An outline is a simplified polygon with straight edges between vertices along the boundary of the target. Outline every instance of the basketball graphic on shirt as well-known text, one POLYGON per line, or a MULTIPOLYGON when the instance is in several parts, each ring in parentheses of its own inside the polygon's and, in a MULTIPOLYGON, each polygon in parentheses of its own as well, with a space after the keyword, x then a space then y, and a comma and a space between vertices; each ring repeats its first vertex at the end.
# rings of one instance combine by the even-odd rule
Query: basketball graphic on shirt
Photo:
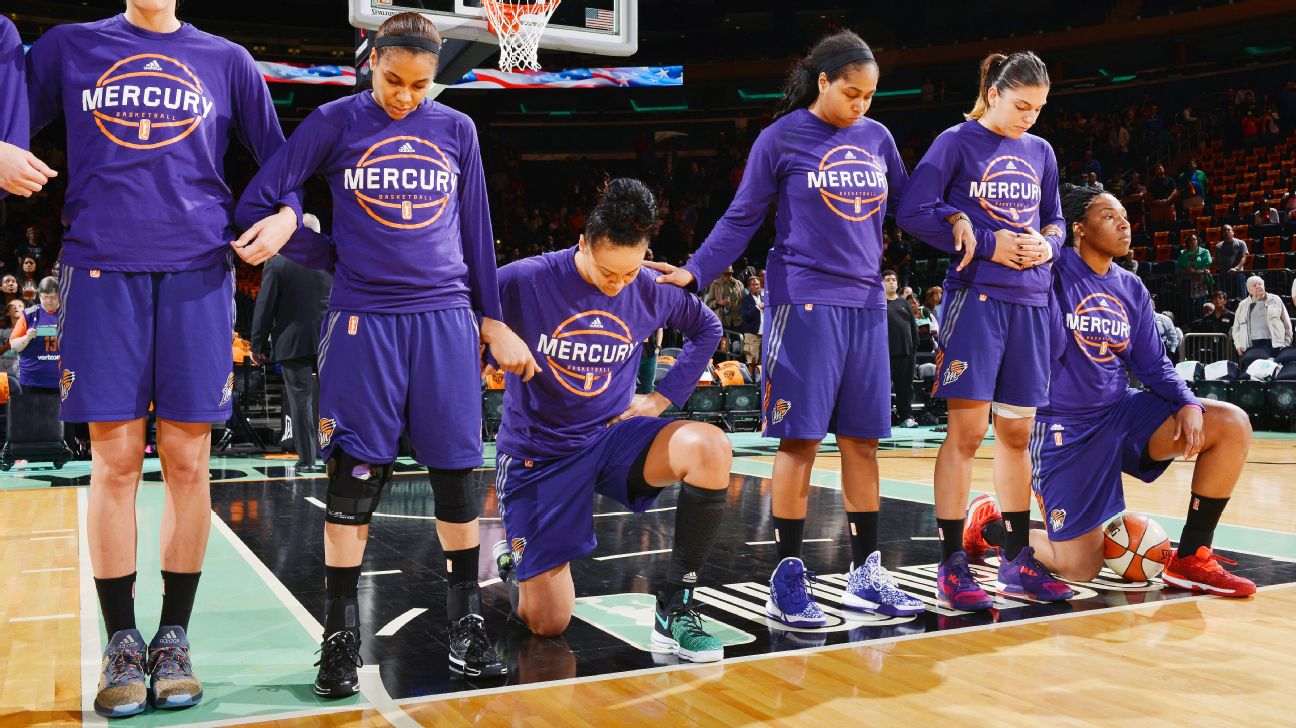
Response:
POLYGON ((100 131, 115 144, 131 149, 151 150, 177 143, 192 134, 214 112, 215 104, 197 75, 181 61, 161 54, 145 53, 128 57, 112 65, 96 80, 95 87, 81 90, 82 111, 91 113, 100 131))
POLYGON ((1109 362, 1128 348, 1131 330, 1126 306, 1117 298, 1107 293, 1094 293, 1083 298, 1075 307, 1074 311, 1066 315, 1066 327, 1073 332, 1074 339, 1084 353, 1092 360, 1099 363, 1109 362))
POLYGON ((606 311, 590 310, 571 316, 557 326, 551 336, 541 335, 536 348, 537 353, 545 357, 547 371, 567 390, 582 397, 595 397, 609 389, 615 368, 636 353, 639 340, 633 337, 629 328, 620 318, 606 311))
POLYGON ((436 143, 414 136, 402 135, 387 138, 372 145, 351 168, 344 171, 344 187, 352 191, 360 207, 374 220, 387 227, 407 230, 424 228, 434 223, 441 217, 457 187, 457 174, 448 157, 436 143))
POLYGON ((1041 200, 1041 190, 1038 172, 1024 159, 1016 156, 1006 155, 994 158, 986 167, 981 180, 972 182, 969 196, 977 200, 983 209, 994 219, 1016 228, 1037 227, 1035 220, 1041 200))
POLYGON ((877 214, 885 208, 887 192, 886 168, 876 156, 856 146, 843 145, 833 148, 824 154, 817 170, 809 172, 807 182, 810 187, 818 189, 823 200, 834 213, 852 222, 864 221, 877 214))

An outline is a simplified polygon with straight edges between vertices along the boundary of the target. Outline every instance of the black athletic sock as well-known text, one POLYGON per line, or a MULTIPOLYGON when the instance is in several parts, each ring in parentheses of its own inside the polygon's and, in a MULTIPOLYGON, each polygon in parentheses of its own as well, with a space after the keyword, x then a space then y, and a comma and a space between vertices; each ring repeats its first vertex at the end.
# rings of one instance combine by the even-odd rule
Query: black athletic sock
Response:
POLYGON ((937 518, 938 536, 940 541, 942 562, 948 559, 953 553, 964 550, 963 539, 964 519, 943 519, 937 518))
POLYGON ((163 596, 160 626, 178 626, 188 632, 190 619, 201 572, 187 573, 172 572, 163 570, 161 572, 163 587, 163 596))
POLYGON ((105 579, 94 578, 99 600, 109 639, 118 631, 136 628, 134 608, 134 587, 136 579, 136 572, 125 576, 105 579))
POLYGON ((848 533, 851 548, 854 567, 859 568, 873 552, 877 550, 879 522, 879 511, 853 512, 847 511, 848 533))
POLYGON ((1188 513, 1177 550, 1178 557, 1194 556, 1199 546, 1211 547, 1215 528, 1230 498, 1213 498, 1192 494, 1188 513))
POLYGON ((982 536, 990 545, 995 547, 1004 548, 1006 543, 1006 530, 1003 519, 999 519, 985 524, 982 529, 982 536))
POLYGON ((1022 549, 1029 545, 1030 518, 1030 510, 1014 512, 1005 511, 1002 513, 1005 530, 1004 542, 1002 548, 1003 558, 1010 561, 1016 558, 1022 549))
POLYGON ((674 542, 665 588, 657 595, 667 605, 677 592, 696 587, 698 576, 710 552, 722 521, 727 493, 726 489, 706 489, 684 482, 681 486, 676 507, 674 542))
POLYGON ((446 560, 447 574, 449 583, 451 587, 464 583, 478 583, 478 563, 480 546, 475 546, 470 548, 452 551, 448 550, 444 552, 446 560))
POLYGON ((358 581, 362 567, 358 565, 353 567, 334 567, 326 565, 326 614, 325 635, 346 629, 359 630, 357 605, 358 581))
POLYGON ((783 559, 791 557, 800 558, 804 533, 805 519, 789 519, 772 516, 778 559, 781 563, 783 559))

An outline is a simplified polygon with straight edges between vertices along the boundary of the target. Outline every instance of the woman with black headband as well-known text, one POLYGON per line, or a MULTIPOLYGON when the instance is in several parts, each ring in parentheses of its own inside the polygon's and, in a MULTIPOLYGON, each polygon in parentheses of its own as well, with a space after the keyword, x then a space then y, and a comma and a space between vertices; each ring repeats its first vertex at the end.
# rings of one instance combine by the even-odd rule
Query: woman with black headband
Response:
POLYGON ((820 441, 832 431, 842 454, 842 486, 853 565, 842 602, 848 608, 894 616, 918 614, 923 604, 897 588, 882 564, 877 550, 879 498, 877 440, 891 435, 886 302, 879 271, 884 246, 883 220, 906 184, 907 176, 890 131, 866 116, 878 84, 879 69, 868 46, 854 32, 842 31, 822 38, 791 70, 776 120, 755 140, 737 196, 700 249, 683 268, 660 265, 660 281, 688 287, 707 284, 741 255, 777 200, 775 241, 767 262, 769 307, 763 338, 763 435, 781 439, 774 465, 772 512, 778 564, 771 578, 767 615, 793 627, 822 627, 827 621, 808 587, 813 580, 800 559, 811 473, 820 441))
POLYGON ((478 583, 479 513, 473 469, 482 465, 479 343, 488 345, 500 368, 528 379, 538 370, 524 343, 502 324, 491 225, 476 131, 468 116, 425 98, 436 72, 441 37, 431 22, 414 12, 388 18, 377 32, 372 55, 373 90, 321 106, 307 117, 281 151, 254 177, 238 206, 237 219, 248 231, 232 245, 244 260, 257 265, 280 250, 302 264, 337 269, 319 350, 320 404, 319 442, 329 476, 325 522, 326 606, 325 632, 316 693, 330 698, 356 693, 360 634, 357 586, 371 517, 392 474, 402 432, 408 430, 415 460, 427 467, 435 500, 436 529, 445 555, 451 669, 468 677, 500 676, 506 671, 487 638, 481 615, 478 583), (335 204, 331 239, 297 227, 301 216, 293 195, 317 171, 328 179, 335 204))

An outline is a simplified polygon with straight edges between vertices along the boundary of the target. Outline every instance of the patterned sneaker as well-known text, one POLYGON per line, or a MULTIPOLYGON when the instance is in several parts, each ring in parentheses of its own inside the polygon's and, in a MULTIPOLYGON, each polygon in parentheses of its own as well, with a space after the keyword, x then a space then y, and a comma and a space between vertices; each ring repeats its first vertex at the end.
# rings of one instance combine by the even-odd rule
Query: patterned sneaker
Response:
POLYGON ((889 573, 880 563, 880 552, 874 551, 862 566, 852 569, 848 576, 847 585, 843 598, 843 605, 848 609, 891 616, 911 616, 924 612, 924 605, 920 600, 900 590, 889 573))
POLYGON ((193 672, 190 656, 190 646, 184 629, 178 626, 161 627, 149 646, 148 672, 151 678, 148 693, 149 701, 155 708, 168 709, 186 708, 198 704, 203 698, 203 688, 193 672))
POLYGON ((1236 566, 1237 562, 1214 553, 1209 547, 1201 546, 1192 556, 1179 557, 1177 551, 1173 552, 1162 575, 1163 581, 1170 586, 1198 593, 1204 593, 1232 597, 1246 597, 1255 593, 1257 587, 1252 581, 1233 574, 1223 568, 1220 563, 1236 566))
POLYGON ((993 604, 993 600, 979 585, 969 570, 966 552, 959 551, 952 554, 938 566, 938 584, 936 590, 936 597, 941 606, 962 611, 980 611, 989 609, 993 604))
POLYGON ((980 559, 992 548, 983 535, 983 530, 985 526, 996 521, 1002 521, 1002 516, 992 495, 983 493, 971 501, 968 509, 963 536, 964 549, 970 558, 980 559))
POLYGON ((676 593, 668 606, 658 599, 655 612, 654 627, 650 642, 656 647, 673 650, 680 659, 692 662, 712 662, 722 660, 724 655, 724 644, 704 629, 701 616, 697 611, 692 589, 686 589, 676 593))
POLYGON ((1010 561, 1005 558, 1001 549, 997 584, 998 594, 1025 597, 1032 600, 1045 602, 1064 601, 1072 598, 1073 592, 1066 583, 1054 577, 1048 569, 1034 557, 1034 549, 1028 546, 1022 549, 1016 558, 1010 561))
POLYGON ((112 637, 102 659, 100 682, 94 704, 94 711, 104 717, 117 718, 135 715, 144 712, 146 700, 145 670, 147 662, 147 651, 141 634, 135 629, 117 631, 112 637))
POLYGON ((824 626, 827 618, 814 600, 812 586, 814 582, 814 574, 806 571, 800 558, 788 557, 780 562, 771 576, 770 585, 770 594, 766 606, 767 616, 787 626, 816 628, 824 626))
POLYGON ((358 669, 363 663, 360 653, 360 640, 358 632, 350 629, 342 629, 327 636, 322 643, 320 660, 315 664, 320 667, 314 687, 314 693, 327 698, 340 698, 352 696, 359 692, 358 669))

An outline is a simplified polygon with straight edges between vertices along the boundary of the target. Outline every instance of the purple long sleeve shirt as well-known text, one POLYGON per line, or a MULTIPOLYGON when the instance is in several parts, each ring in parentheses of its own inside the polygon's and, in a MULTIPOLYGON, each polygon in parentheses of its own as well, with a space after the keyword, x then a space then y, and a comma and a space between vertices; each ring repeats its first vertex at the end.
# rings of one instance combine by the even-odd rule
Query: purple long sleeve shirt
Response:
POLYGON ((231 136, 237 135, 260 162, 269 158, 285 141, 266 84, 245 48, 186 24, 168 34, 133 27, 122 14, 98 22, 54 26, 29 51, 27 63, 31 126, 33 134, 63 113, 66 119, 69 174, 61 261, 79 267, 124 271, 176 271, 200 269, 216 264, 229 254, 229 241, 235 238, 232 194, 224 178, 224 160, 231 136))
POLYGON ((657 385, 656 391, 681 408, 696 386, 723 332, 717 316, 696 297, 680 288, 655 283, 656 272, 644 270, 615 297, 609 297, 579 275, 575 262, 576 247, 510 263, 498 272, 505 323, 527 343, 543 371, 524 383, 517 375, 507 374, 502 422, 497 442, 500 451, 518 458, 540 460, 571 455, 632 403, 642 342, 660 327, 682 330, 687 340, 675 365, 657 385))
POLYGON ((1066 423, 1083 422, 1099 416, 1120 401, 1128 387, 1127 368, 1156 395, 1178 407, 1200 403, 1173 368, 1155 325, 1151 300, 1145 285, 1135 275, 1113 264, 1105 275, 1096 274, 1072 248, 1065 248, 1053 264, 1052 339, 1050 403, 1039 411, 1044 420, 1066 423))
MULTIPOLYGON (((24 52, 21 40, 14 25, 7 17, 0 15, 0 142, 4 142, 28 150, 30 138, 24 52)), ((9 194, 0 189, 0 200, 9 194)))
MULTIPOLYGON (((899 226, 929 245, 954 255, 945 280, 946 291, 970 287, 997 300, 1034 306, 1048 306, 1051 280, 1050 263, 1020 272, 991 261, 996 249, 994 233, 1002 228, 1021 233, 1027 226, 1038 232, 1049 225, 1064 226, 1059 195, 1057 163, 1051 144, 1029 133, 1016 140, 999 135, 973 120, 951 127, 937 137, 915 169, 899 205, 897 220, 899 226), (963 271, 956 270, 962 253, 955 255, 953 227, 947 218, 960 212, 968 214, 977 240, 975 257, 963 271)), ((1048 237, 1055 259, 1060 252, 1065 235, 1048 237)))
POLYGON ((767 260, 766 284, 770 305, 814 303, 858 308, 885 309, 885 296, 878 273, 883 252, 883 217, 893 208, 906 183, 907 174, 889 130, 868 117, 848 128, 838 129, 803 108, 782 117, 762 131, 752 147, 740 186, 725 214, 686 266, 702 290, 742 254, 767 215, 771 204, 777 202, 774 245, 767 260))
POLYGON ((408 313, 469 307, 494 320, 501 317, 492 228, 476 129, 467 115, 428 99, 402 120, 393 120, 367 91, 320 106, 295 130, 287 144, 258 173, 240 199, 236 218, 246 228, 285 205, 296 206, 291 194, 317 171, 326 177, 334 200, 332 239, 300 229, 281 252, 307 267, 326 267, 335 259, 331 309, 386 313, 408 313))

